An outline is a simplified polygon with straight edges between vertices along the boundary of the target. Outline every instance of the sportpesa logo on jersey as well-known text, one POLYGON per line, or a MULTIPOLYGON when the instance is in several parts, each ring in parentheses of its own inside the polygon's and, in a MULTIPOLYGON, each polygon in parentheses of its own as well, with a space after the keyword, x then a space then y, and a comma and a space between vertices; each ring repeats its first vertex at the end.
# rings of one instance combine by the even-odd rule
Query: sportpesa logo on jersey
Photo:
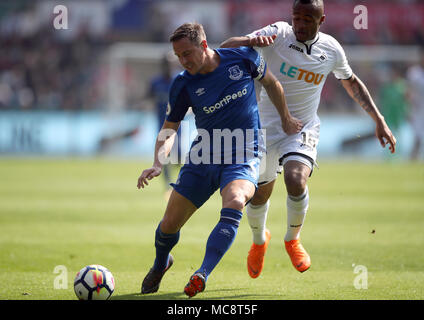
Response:
POLYGON ((243 89, 230 95, 225 96, 224 98, 213 105, 208 107, 206 106, 202 108, 205 113, 208 114, 212 113, 221 108, 225 106, 233 100, 235 100, 242 97, 247 94, 247 87, 243 89))

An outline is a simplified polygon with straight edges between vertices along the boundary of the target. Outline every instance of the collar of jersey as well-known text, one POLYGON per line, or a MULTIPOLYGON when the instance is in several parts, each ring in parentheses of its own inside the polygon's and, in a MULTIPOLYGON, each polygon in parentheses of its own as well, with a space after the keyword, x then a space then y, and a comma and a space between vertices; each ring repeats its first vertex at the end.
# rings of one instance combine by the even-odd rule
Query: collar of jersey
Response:
POLYGON ((319 31, 312 40, 308 40, 304 42, 298 41, 295 36, 295 38, 297 42, 303 44, 306 48, 307 54, 310 55, 311 53, 312 47, 319 39, 319 31))

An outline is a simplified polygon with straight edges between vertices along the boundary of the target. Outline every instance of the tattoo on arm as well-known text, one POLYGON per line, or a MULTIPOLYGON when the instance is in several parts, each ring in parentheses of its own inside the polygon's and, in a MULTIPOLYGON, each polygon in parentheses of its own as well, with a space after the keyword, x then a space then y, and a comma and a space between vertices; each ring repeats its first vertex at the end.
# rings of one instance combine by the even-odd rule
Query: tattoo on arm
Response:
POLYGON ((356 78, 357 79, 353 80, 351 84, 352 96, 357 103, 368 113, 372 112, 375 108, 374 109, 374 104, 372 100, 372 98, 365 86, 356 78))

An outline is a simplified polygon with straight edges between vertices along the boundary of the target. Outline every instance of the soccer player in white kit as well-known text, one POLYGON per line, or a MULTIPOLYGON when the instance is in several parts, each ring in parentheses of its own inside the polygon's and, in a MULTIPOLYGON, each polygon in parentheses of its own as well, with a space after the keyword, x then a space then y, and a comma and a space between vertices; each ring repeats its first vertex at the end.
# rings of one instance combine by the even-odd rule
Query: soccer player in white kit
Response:
POLYGON ((320 26, 325 20, 323 0, 294 0, 291 25, 280 21, 253 32, 247 36, 233 37, 223 42, 220 47, 230 47, 247 46, 262 47, 262 54, 270 69, 281 83, 284 89, 287 103, 291 115, 303 122, 304 126, 299 134, 288 135, 282 130, 280 121, 266 93, 261 89, 259 109, 262 127, 266 129, 266 158, 261 160, 261 167, 266 166, 259 178, 259 186, 251 202, 245 209, 253 235, 253 242, 248 255, 247 264, 249 275, 253 278, 258 277, 263 269, 264 257, 271 235, 266 227, 266 223, 269 201, 278 172, 284 171, 284 179, 287 191, 287 231, 284 238, 285 247, 294 267, 301 272, 308 270, 312 261, 300 241, 300 233, 309 204, 309 196, 307 183, 316 162, 320 128, 320 121, 317 115, 321 92, 327 76, 331 72, 338 78, 347 92, 372 118, 376 125, 375 133, 383 148, 388 144, 390 151, 394 154, 396 140, 363 83, 353 72, 349 65, 342 47, 333 37, 319 31, 320 26))

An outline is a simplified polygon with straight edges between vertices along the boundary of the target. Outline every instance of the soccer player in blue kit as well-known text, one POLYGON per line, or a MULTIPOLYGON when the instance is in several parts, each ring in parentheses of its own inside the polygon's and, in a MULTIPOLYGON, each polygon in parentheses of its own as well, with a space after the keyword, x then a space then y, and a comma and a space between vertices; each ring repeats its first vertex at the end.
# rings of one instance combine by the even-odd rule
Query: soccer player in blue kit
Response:
POLYGON ((244 206, 254 195, 257 185, 259 163, 262 155, 264 144, 260 128, 260 123, 254 86, 254 79, 259 80, 268 93, 281 118, 284 131, 289 135, 301 131, 302 123, 289 114, 285 101, 284 92, 281 85, 267 68, 264 60, 254 49, 246 47, 231 49, 209 49, 202 25, 195 23, 186 23, 175 30, 170 39, 175 53, 184 69, 174 80, 171 86, 166 119, 156 141, 154 162, 152 167, 143 171, 138 180, 137 188, 143 188, 152 179, 160 175, 163 161, 170 152, 180 122, 190 107, 194 113, 198 136, 192 144, 185 164, 181 169, 170 198, 164 215, 156 230, 155 237, 156 258, 153 266, 144 279, 142 285, 141 293, 153 293, 157 291, 163 276, 173 263, 173 256, 169 253, 178 242, 181 228, 196 210, 201 207, 219 187, 222 199, 222 208, 220 212, 220 219, 208 238, 204 259, 200 267, 191 277, 184 289, 185 294, 191 297, 204 290, 208 277, 235 239, 244 206), (225 141, 230 134, 230 146, 225 141))

